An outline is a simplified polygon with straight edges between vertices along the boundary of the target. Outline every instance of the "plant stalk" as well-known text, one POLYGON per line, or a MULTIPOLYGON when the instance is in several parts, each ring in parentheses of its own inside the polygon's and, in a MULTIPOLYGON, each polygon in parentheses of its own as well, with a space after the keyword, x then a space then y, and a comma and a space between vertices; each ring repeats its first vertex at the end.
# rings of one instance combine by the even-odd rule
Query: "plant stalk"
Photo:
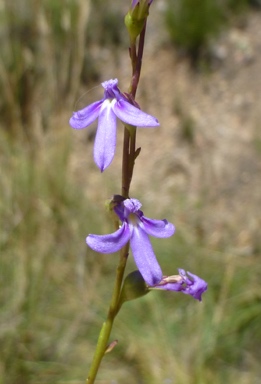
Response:
MULTIPOLYGON (((88 384, 94 384, 101 362, 108 347, 110 335, 115 318, 119 310, 119 302, 124 275, 126 265, 129 252, 129 241, 120 251, 119 263, 116 272, 115 282, 106 321, 103 324, 99 335, 95 353, 93 359, 86 382, 88 384)), ((128 198, 135 163, 136 145, 136 127, 130 126, 125 126, 124 135, 122 165, 122 196, 128 198)), ((130 52, 132 67, 132 78, 130 88, 130 94, 134 101, 139 81, 142 63, 146 23, 139 39, 138 54, 136 51, 136 46, 131 45, 130 52)))

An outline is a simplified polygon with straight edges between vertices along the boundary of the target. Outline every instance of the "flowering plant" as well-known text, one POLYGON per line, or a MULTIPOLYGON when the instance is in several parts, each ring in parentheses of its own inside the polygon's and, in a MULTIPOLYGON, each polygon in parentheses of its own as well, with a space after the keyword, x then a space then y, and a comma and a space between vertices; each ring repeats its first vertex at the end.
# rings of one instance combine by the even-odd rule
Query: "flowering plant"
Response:
POLYGON ((207 283, 196 275, 179 268, 179 275, 164 276, 150 242, 149 236, 160 238, 167 238, 173 235, 175 231, 174 225, 166 220, 157 220, 146 217, 141 210, 141 204, 139 200, 130 197, 130 188, 135 162, 141 149, 136 147, 136 127, 156 127, 160 125, 156 118, 142 111, 135 100, 141 70, 147 18, 153 0, 132 0, 130 8, 125 18, 125 23, 129 34, 130 44, 129 50, 132 68, 130 88, 128 93, 122 93, 118 87, 118 79, 113 79, 103 82, 104 94, 103 98, 74 113, 70 120, 70 125, 76 129, 86 128, 98 118, 98 124, 94 147, 94 161, 102 173, 111 163, 115 154, 117 131, 117 118, 123 122, 124 126, 123 156, 122 165, 122 183, 120 195, 114 195, 109 204, 109 208, 113 215, 113 221, 115 225, 115 232, 108 234, 89 234, 86 239, 87 245, 95 251, 104 254, 119 252, 119 261, 116 274, 114 287, 106 321, 104 323, 101 330, 87 380, 87 384, 94 383, 100 364, 105 353, 112 350, 116 344, 115 342, 109 343, 109 339, 114 320, 124 302, 138 298, 154 290, 163 290, 181 292, 201 301, 202 295, 207 289, 207 283), (125 269, 130 249, 133 255, 137 269, 124 278, 125 269))

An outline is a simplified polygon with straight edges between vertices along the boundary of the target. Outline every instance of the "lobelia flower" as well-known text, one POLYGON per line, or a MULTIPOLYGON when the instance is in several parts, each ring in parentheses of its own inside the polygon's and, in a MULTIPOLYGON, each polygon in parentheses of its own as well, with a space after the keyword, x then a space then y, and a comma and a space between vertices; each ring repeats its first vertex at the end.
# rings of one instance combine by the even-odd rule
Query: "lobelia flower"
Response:
POLYGON ((194 298, 200 301, 202 300, 201 295, 208 289, 208 284, 204 280, 193 274, 189 272, 186 273, 184 269, 178 269, 180 275, 168 276, 164 276, 160 283, 155 284, 151 289, 161 289, 173 291, 180 291, 185 294, 189 294, 194 298))
POLYGON ((76 129, 81 129, 87 127, 98 118, 98 126, 94 144, 94 160, 96 164, 102 172, 109 166, 113 159, 115 153, 116 141, 116 119, 117 117, 126 124, 142 127, 152 127, 159 126, 158 120, 154 117, 145 113, 138 108, 132 105, 124 94, 122 94, 117 85, 119 80, 113 79, 108 81, 103 82, 102 85, 105 91, 103 99, 99 100, 76 112, 74 112, 69 122, 71 126, 76 129))
POLYGON ((152 286, 161 282, 163 275, 160 267, 158 263, 148 236, 149 235, 160 238, 166 238, 172 236, 175 230, 174 225, 165 220, 155 220, 145 217, 140 209, 142 204, 136 199, 126 199, 119 203, 114 207, 114 211, 120 219, 122 224, 116 232, 106 235, 100 235, 90 234, 86 239, 87 244, 94 250, 101 253, 112 253, 118 251, 130 240, 130 245, 136 265, 145 281, 148 285, 152 286))

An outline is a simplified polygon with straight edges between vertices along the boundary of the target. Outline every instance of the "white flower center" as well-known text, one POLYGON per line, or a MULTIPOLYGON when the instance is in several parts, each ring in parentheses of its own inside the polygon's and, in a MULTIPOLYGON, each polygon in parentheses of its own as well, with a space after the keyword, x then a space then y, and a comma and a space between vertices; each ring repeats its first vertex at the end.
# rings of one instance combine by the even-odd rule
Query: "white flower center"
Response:
POLYGON ((137 215, 133 213, 130 213, 130 214, 128 218, 129 223, 130 223, 134 226, 138 226, 139 222, 139 219, 137 215))

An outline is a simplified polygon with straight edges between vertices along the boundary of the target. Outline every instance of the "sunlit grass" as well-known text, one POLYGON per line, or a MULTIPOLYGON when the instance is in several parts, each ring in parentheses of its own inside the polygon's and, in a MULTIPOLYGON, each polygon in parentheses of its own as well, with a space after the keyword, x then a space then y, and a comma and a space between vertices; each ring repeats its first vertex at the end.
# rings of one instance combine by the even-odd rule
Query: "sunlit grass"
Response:
MULTIPOLYGON (((0 332, 2 341, 0 370, 5 383, 35 381, 36 376, 41 382, 41 376, 50 370, 49 375, 51 382, 58 372, 67 372, 67 359, 82 322, 86 324, 86 329, 94 311, 87 308, 96 300, 95 289, 97 274, 96 269, 100 268, 98 264, 92 265, 91 256, 87 265, 85 239, 88 223, 91 218, 95 228, 95 215, 94 210, 70 178, 68 172, 68 164, 70 148, 69 138, 57 135, 55 143, 47 139, 42 148, 32 152, 25 144, 9 144, 5 137, 1 137, 1 171, 1 190, 3 191, 1 203, 1 302, 1 321, 0 332), (88 269, 92 273, 93 285, 84 272, 88 269)), ((87 337, 83 342, 88 343, 87 337)))

